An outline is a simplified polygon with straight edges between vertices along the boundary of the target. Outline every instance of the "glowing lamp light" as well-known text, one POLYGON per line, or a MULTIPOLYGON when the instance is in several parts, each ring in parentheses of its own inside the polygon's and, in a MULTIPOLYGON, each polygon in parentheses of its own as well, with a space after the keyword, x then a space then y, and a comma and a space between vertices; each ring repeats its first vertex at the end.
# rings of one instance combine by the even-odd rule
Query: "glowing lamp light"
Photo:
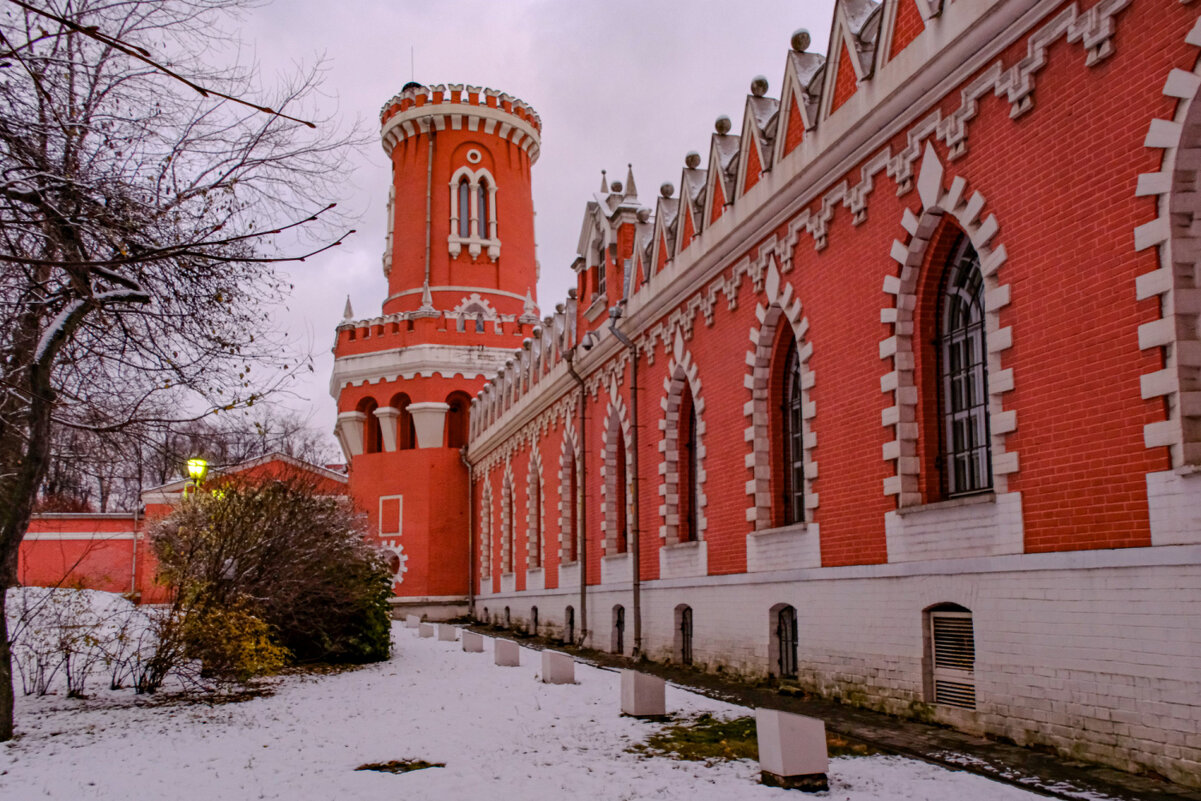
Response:
POLYGON ((191 458, 186 461, 186 466, 188 477, 198 484, 202 482, 206 476, 208 471, 208 464, 206 460, 202 458, 191 458))

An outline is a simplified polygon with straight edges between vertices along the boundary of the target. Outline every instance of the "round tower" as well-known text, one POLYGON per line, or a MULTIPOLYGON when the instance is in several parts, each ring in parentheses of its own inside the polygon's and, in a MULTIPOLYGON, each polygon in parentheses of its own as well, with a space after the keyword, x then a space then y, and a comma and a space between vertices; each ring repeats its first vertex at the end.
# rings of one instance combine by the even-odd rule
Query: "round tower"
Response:
POLYGON ((390 291, 382 306, 385 313, 416 311, 422 307, 427 286, 433 307, 446 310, 461 309, 464 287, 478 293, 481 307, 505 316, 529 313, 535 294, 534 221, 530 170, 539 155, 541 121, 523 101, 492 90, 460 85, 425 87, 412 84, 385 106, 381 116, 383 145, 393 164, 389 217, 389 238, 383 264, 390 291))
POLYGON ((337 331, 331 393, 338 401, 337 435, 349 465, 349 491, 392 561, 398 605, 410 612, 446 619, 465 612, 470 577, 468 476, 458 450, 466 445, 471 399, 502 368, 538 324, 532 197, 530 170, 539 153, 540 119, 528 105, 504 93, 466 85, 424 86, 410 83, 381 110, 381 141, 393 164, 383 267, 389 286, 379 316, 356 320, 349 303, 337 331))

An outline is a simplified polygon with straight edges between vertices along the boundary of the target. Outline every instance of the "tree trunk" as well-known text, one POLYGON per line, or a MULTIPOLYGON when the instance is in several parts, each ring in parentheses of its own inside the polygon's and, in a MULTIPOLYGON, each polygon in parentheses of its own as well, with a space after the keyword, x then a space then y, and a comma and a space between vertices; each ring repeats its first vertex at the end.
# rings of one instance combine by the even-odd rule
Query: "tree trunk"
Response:
POLYGON ((6 589, 0 589, 0 741, 5 741, 13 738, 14 720, 14 696, 11 651, 9 643, 6 613, 6 589))

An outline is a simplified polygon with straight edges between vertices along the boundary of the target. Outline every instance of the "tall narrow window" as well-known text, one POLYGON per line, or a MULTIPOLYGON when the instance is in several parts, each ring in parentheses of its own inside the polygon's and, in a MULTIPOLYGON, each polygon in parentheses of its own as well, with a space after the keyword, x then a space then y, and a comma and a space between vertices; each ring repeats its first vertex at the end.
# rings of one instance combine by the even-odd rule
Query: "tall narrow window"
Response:
POLYGON ((942 472, 944 493, 948 497, 987 490, 992 486, 984 312, 983 281, 978 255, 966 236, 961 235, 952 251, 940 292, 938 337, 940 406, 942 417, 942 472))
POLYGON ((564 534, 569 538, 568 547, 569 561, 576 562, 579 558, 579 510, 578 489, 579 491, 577 462, 574 451, 570 454, 569 475, 569 519, 570 523, 569 530, 564 534))
POLYGON ((365 453, 376 453, 383 450, 383 443, 382 432, 379 419, 374 413, 379 406, 374 399, 366 398, 360 404, 358 410, 366 415, 364 423, 364 437, 363 448, 365 453))
POLYGON ((607 278, 606 257, 603 245, 598 242, 596 262, 596 296, 605 295, 607 290, 607 278))
POLYGON ((512 573, 514 569, 514 501, 512 484, 506 480, 504 487, 504 495, 502 512, 504 516, 502 526, 502 573, 512 573))
POLYGON ((785 525, 804 522, 804 465, 803 402, 801 376, 801 362, 796 341, 791 339, 785 365, 783 403, 784 453, 784 493, 783 504, 785 525))
POLYGON ((481 179, 477 189, 477 193, 478 237, 485 239, 490 238, 489 225, 489 191, 487 181, 481 179))
POLYGON ((410 400, 408 394, 401 393, 392 398, 391 405, 398 409, 400 413, 397 418, 397 446, 399 450, 413 449, 417 447, 414 420, 409 410, 410 400))
POLYGON ((543 547, 542 536, 542 493, 541 482, 536 472, 531 469, 530 478, 530 546, 531 550, 529 564, 531 568, 542 568, 542 551, 543 547))
POLYGON ((574 608, 568 605, 565 610, 564 633, 564 642, 570 644, 575 642, 575 621, 574 608))
POLYGON ((467 436, 469 421, 469 415, 470 397, 462 392, 454 392, 447 397, 446 402, 449 406, 446 418, 446 447, 456 449, 464 447, 467 443, 467 436))
POLYGON ((678 489, 679 495, 679 542, 687 542, 696 541, 698 533, 697 477, 698 473, 697 452, 697 424, 695 407, 690 390, 685 388, 680 404, 680 451, 678 456, 679 474, 678 489))
POLYGON ((613 609, 613 627, 611 647, 611 652, 619 654, 624 653, 625 610, 622 605, 616 605, 613 609))
POLYGON ((616 546, 616 553, 621 554, 627 552, 627 467, 626 463, 627 459, 626 449, 619 432, 618 436, 614 490, 615 496, 613 506, 615 518, 616 546))
POLYGON ((471 186, 467 179, 463 177, 458 184, 458 236, 462 238, 470 238, 471 191, 471 186))

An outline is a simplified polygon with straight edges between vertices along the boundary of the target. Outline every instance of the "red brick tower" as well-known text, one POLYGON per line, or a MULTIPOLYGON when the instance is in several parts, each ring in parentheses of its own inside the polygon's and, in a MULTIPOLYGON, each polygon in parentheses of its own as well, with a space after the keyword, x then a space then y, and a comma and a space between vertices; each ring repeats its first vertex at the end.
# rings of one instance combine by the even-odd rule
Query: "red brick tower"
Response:
POLYGON ((458 449, 466 444, 471 400, 487 379, 495 375, 538 324, 531 168, 539 153, 541 122, 531 107, 504 93, 466 85, 426 86, 410 83, 381 112, 381 137, 392 162, 387 239, 382 267, 389 282, 380 317, 355 321, 348 302, 344 321, 338 326, 331 394, 338 399, 337 435, 350 465, 350 495, 369 515, 372 529, 391 553, 400 606, 446 618, 464 610, 469 587, 469 480, 458 449))

